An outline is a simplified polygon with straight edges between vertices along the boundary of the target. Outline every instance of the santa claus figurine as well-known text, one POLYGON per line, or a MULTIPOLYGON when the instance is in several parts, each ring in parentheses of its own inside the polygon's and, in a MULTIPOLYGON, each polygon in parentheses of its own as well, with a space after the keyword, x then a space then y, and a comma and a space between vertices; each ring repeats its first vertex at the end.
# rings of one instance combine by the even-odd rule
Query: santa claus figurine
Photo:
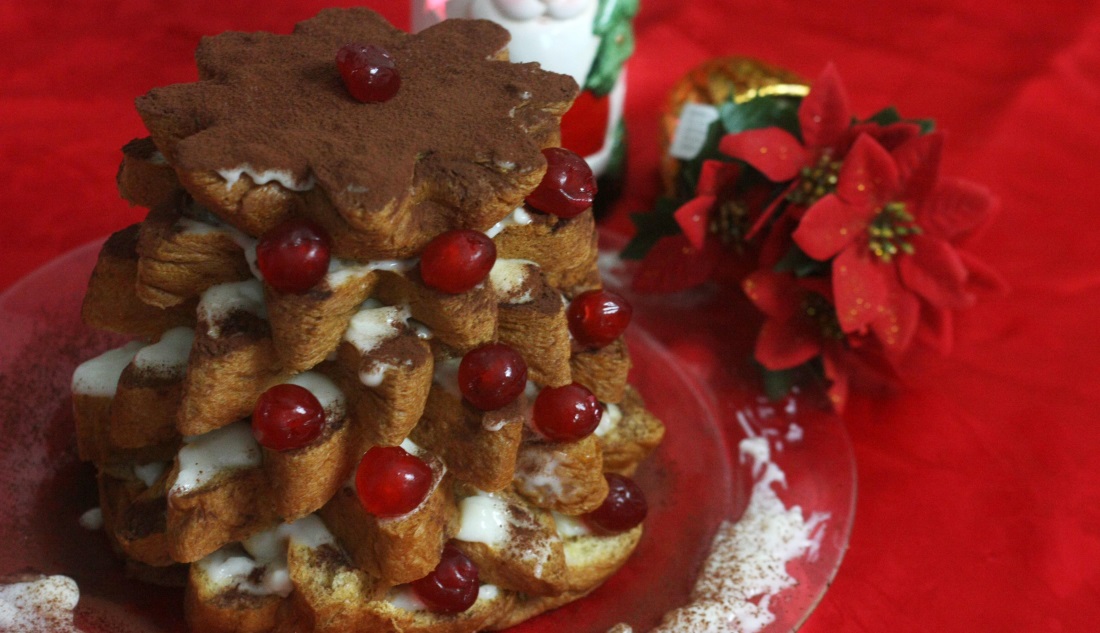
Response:
POLYGON ((413 28, 418 31, 445 18, 475 18, 488 19, 507 27, 512 37, 509 49, 510 59, 515 62, 539 62, 543 68, 572 76, 584 90, 562 122, 563 146, 585 157, 597 176, 617 177, 622 168, 625 151, 622 114, 625 97, 625 79, 624 64, 632 52, 634 43, 631 20, 637 12, 639 0, 413 0, 413 28))

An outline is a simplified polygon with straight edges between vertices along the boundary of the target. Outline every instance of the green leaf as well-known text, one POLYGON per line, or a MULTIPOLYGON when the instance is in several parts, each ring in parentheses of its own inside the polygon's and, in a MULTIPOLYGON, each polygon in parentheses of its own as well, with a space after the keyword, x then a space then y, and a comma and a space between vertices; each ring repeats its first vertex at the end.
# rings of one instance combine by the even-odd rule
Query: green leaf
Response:
POLYGON ((763 382, 763 389, 768 399, 774 402, 785 398, 790 392, 793 386, 796 384, 801 373, 800 368, 795 368, 776 371, 771 370, 761 367, 763 382))
POLYGON ((789 272, 798 277, 819 276, 826 276, 829 271, 827 263, 814 260, 796 245, 792 244, 792 246, 780 261, 772 268, 776 272, 789 272))
POLYGON ((935 120, 930 118, 926 118, 924 119, 915 119, 909 121, 916 123, 920 128, 922 136, 928 134, 935 130, 935 120))
POLYGON ((649 212, 632 214, 631 219, 636 227, 636 234, 623 250, 620 256, 624 259, 642 259, 655 244, 663 237, 676 235, 682 232, 673 215, 680 205, 674 200, 663 196, 657 201, 653 210, 649 212))
POLYGON ((900 122, 903 120, 895 106, 888 106, 868 118, 865 122, 879 124, 877 125, 885 126, 900 122))
POLYGON ((930 118, 920 119, 907 119, 902 117, 897 109, 893 106, 889 106, 876 113, 864 121, 864 123, 874 123, 882 126, 886 126, 902 122, 916 124, 919 128, 922 135, 930 133, 935 129, 935 120, 930 118))
POLYGON ((727 133, 736 133, 748 130, 772 127, 780 127, 801 139, 800 128, 797 112, 801 99, 784 96, 765 96, 755 98, 743 103, 730 102, 720 105, 720 120, 727 133))

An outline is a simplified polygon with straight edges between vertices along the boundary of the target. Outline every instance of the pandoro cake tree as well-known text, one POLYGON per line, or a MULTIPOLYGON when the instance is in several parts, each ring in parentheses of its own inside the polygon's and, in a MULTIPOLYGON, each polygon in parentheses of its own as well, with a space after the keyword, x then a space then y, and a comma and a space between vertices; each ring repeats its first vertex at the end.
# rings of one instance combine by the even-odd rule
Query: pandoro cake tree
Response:
POLYGON ((184 582, 186 616, 194 631, 469 631, 504 628, 589 593, 623 564, 640 538, 647 504, 630 477, 664 432, 626 381, 630 363, 622 337, 632 309, 620 296, 601 288, 591 208, 595 180, 582 159, 560 148, 559 121, 579 89, 571 78, 506 60, 507 31, 487 21, 449 21, 409 36, 366 9, 325 10, 287 35, 230 32, 204 39, 196 52, 200 81, 154 89, 136 102, 151 137, 126 144, 118 181, 123 198, 150 209, 145 221, 117 232, 105 243, 90 281, 83 312, 86 323, 135 339, 82 364, 73 375, 73 392, 80 456, 96 465, 106 533, 135 575, 158 583, 184 582))

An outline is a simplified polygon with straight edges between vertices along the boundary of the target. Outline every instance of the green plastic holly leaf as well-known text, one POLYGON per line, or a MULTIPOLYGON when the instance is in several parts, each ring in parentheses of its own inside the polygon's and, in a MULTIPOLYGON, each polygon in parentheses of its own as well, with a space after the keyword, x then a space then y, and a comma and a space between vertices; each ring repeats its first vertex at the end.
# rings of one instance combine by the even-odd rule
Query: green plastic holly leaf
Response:
POLYGON ((639 0, 599 0, 593 33, 601 38, 593 65, 583 87, 598 96, 604 96, 610 93, 621 74, 622 69, 634 50, 634 37, 632 20, 639 10, 639 0))
POLYGON ((866 123, 874 123, 882 126, 886 126, 902 122, 912 123, 918 125, 922 135, 930 133, 935 130, 935 123, 934 119, 907 119, 902 117, 896 107, 892 106, 887 106, 864 121, 866 123))
POLYGON ((774 402, 781 400, 787 396, 798 381, 799 376, 802 372, 797 368, 776 371, 766 369, 761 366, 764 393, 768 399, 774 402))
POLYGON ((789 272, 798 277, 819 276, 827 276, 829 272, 829 263, 815 260, 796 245, 792 245, 785 255, 772 269, 776 272, 789 272))
POLYGON ((763 96, 741 103, 730 102, 720 105, 720 120, 727 133, 736 133, 748 130, 772 127, 780 127, 801 140, 798 110, 801 99, 787 96, 763 96))
POLYGON ((653 210, 649 212, 632 214, 631 218, 636 227, 636 234, 623 250, 621 254, 622 259, 641 260, 662 237, 678 235, 681 231, 674 217, 675 211, 679 208, 679 204, 671 198, 663 197, 658 199, 653 210))

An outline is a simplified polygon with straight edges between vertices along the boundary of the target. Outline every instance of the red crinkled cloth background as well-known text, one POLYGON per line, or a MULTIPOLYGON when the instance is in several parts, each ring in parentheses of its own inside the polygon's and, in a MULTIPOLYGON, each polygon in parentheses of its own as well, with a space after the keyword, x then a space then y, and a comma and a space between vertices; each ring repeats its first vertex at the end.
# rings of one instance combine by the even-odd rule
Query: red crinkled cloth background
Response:
MULTIPOLYGON (((657 115, 668 89, 688 68, 709 57, 731 53, 759 57, 814 78, 827 60, 836 61, 858 113, 865 116, 892 102, 906 115, 935 117, 948 135, 944 172, 986 183, 1004 200, 1000 219, 972 248, 1002 272, 1014 288, 1010 297, 982 304, 960 317, 953 357, 920 356, 908 368, 909 386, 893 400, 854 396, 845 415, 858 460, 860 495, 850 550, 830 591, 803 630, 809 632, 1100 631, 1100 485, 1095 457, 1100 445, 1100 227, 1100 1, 918 0, 894 3, 857 1, 643 0, 636 57, 631 65, 627 117, 632 139, 628 195, 618 203, 614 226, 626 228, 626 212, 647 208, 657 192, 657 115)), ((119 200, 113 184, 123 142, 144 134, 131 100, 153 86, 196 79, 191 54, 200 36, 228 29, 282 31, 330 3, 318 0, 276 3, 231 0, 139 1, 6 0, 0 11, 0 290, 62 252, 141 219, 143 212, 119 200)), ((400 25, 407 25, 406 1, 366 2, 400 25)))

